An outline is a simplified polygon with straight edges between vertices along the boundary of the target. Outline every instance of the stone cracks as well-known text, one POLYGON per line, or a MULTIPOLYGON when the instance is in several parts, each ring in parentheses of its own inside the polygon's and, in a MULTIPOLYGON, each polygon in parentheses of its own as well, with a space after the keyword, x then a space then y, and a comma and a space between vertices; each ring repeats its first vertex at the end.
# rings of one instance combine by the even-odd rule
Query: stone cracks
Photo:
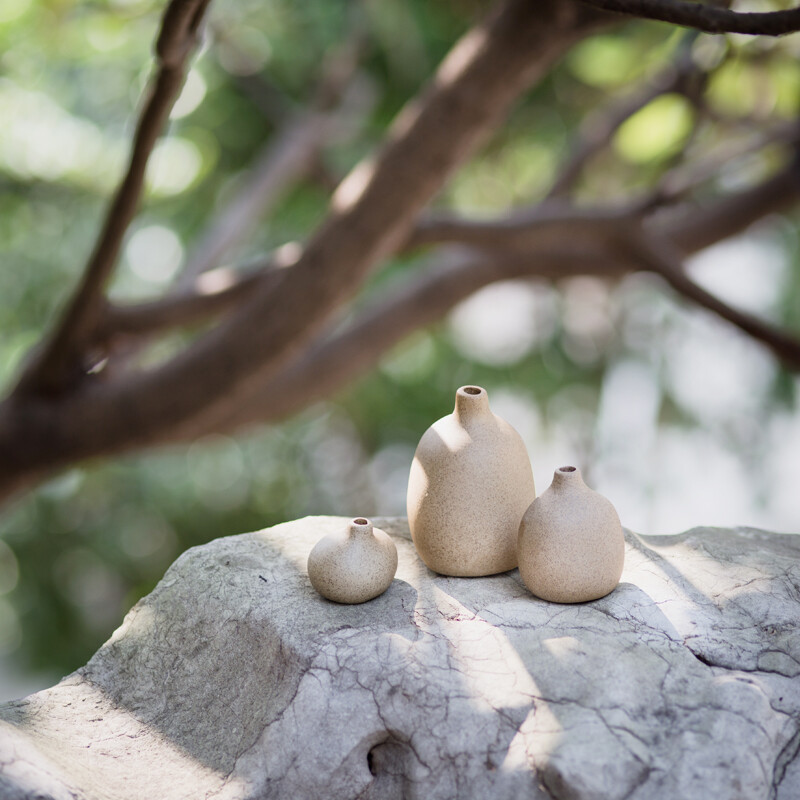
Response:
POLYGON ((305 574, 305 560, 315 541, 343 521, 331 518, 308 518, 257 533, 223 539, 185 553, 87 665, 55 687, 0 709, 0 796, 18 798, 262 798, 388 800, 395 798, 551 798, 558 800, 657 800, 661 798, 757 798, 791 800, 800 794, 800 538, 744 529, 700 529, 664 538, 627 536, 626 570, 616 591, 604 599, 576 607, 544 603, 529 596, 516 571, 488 578, 457 579, 435 576, 416 558, 404 519, 375 520, 394 537, 401 558, 397 577, 386 594, 362 606, 339 606, 315 595, 305 574))

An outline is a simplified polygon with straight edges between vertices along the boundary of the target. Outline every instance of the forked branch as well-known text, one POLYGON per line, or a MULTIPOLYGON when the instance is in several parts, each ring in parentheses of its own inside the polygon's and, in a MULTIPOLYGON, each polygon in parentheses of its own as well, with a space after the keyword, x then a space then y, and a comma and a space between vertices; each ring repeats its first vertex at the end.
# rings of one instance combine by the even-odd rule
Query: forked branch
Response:
POLYGON ((278 293, 260 285, 213 329, 202 334, 176 356, 148 370, 123 372, 106 380, 84 380, 73 392, 17 394, 0 406, 0 496, 45 472, 79 459, 145 447, 177 437, 190 438, 207 427, 208 420, 238 406, 259 385, 268 381, 310 344, 338 308, 356 293, 371 270, 403 242, 419 213, 447 179, 499 125, 520 93, 545 75, 551 66, 573 43, 597 29, 599 15, 562 0, 505 0, 487 19, 466 34, 442 64, 430 86, 398 116, 381 151, 355 168, 335 193, 329 215, 309 241, 298 261, 284 273, 278 293))
POLYGON ((60 320, 50 334, 42 349, 29 365, 18 384, 16 393, 23 395, 33 392, 56 394, 76 382, 84 372, 84 344, 91 335, 102 314, 106 302, 104 290, 117 261, 124 236, 135 214, 143 188, 148 160, 163 129, 183 82, 186 61, 198 38, 201 21, 210 0, 172 0, 165 11, 156 45, 157 71, 152 81, 137 125, 126 173, 106 214, 104 223, 86 267, 81 281, 60 320))

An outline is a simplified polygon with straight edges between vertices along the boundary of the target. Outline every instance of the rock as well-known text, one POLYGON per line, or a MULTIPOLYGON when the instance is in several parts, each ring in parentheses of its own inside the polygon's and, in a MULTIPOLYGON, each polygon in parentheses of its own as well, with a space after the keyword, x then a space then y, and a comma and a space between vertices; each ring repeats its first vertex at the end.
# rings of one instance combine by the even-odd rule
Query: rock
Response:
POLYGON ((311 587, 304 570, 308 553, 320 536, 344 524, 339 518, 308 518, 251 534, 224 538, 184 553, 88 664, 53 688, 0 707, 0 796, 7 798, 215 798, 361 798, 506 798, 615 799, 766 798, 794 800, 800 793, 800 536, 705 528, 670 537, 626 536, 626 565, 620 586, 608 597, 583 605, 557 605, 532 598, 515 572, 484 578, 446 578, 432 574, 415 555, 404 520, 375 520, 397 543, 400 559, 396 580, 384 595, 361 606, 342 606, 322 599, 311 587))

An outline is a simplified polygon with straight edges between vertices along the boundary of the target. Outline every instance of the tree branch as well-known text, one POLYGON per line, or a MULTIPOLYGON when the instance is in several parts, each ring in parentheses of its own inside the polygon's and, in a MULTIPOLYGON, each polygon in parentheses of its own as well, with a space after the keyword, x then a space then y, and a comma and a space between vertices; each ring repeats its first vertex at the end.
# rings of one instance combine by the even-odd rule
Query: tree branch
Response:
MULTIPOLYGON (((513 254, 527 258, 548 248, 561 251, 564 243, 580 237, 584 244, 600 250, 616 237, 618 224, 643 222, 650 231, 667 239, 684 254, 694 253, 716 242, 739 233, 762 217, 792 208, 800 196, 800 163, 793 162, 763 183, 729 196, 718 198, 706 207, 693 205, 647 217, 651 206, 614 209, 575 208, 559 202, 548 203, 495 220, 470 220, 447 214, 430 214, 420 218, 402 248, 403 253, 434 244, 455 244, 488 251, 493 258, 509 259, 513 254)), ((278 270, 292 266, 298 257, 293 248, 279 250, 256 270, 240 275, 227 268, 215 270, 198 279, 192 290, 146 303, 108 307, 97 337, 103 341, 113 341, 115 337, 151 335, 157 332, 199 323, 229 311, 245 301, 257 288, 270 282, 268 291, 276 291, 278 270)))
POLYGON ((248 170, 246 180, 231 201, 227 203, 210 225, 176 281, 176 288, 180 290, 190 286, 197 276, 221 264, 224 256, 252 230, 258 220, 270 212, 282 196, 294 185, 316 170, 322 149, 347 128, 352 131, 358 127, 352 120, 363 121, 372 103, 372 97, 366 97, 361 84, 354 79, 364 39, 357 30, 345 44, 326 59, 320 71, 321 76, 310 109, 292 112, 278 124, 278 129, 248 170))
POLYGON ((792 145, 796 150, 800 141, 800 123, 796 121, 785 121, 742 142, 728 142, 706 156, 698 163, 682 164, 665 173, 645 203, 647 207, 654 209, 659 206, 676 201, 701 185, 717 176, 723 168, 731 162, 744 156, 761 151, 773 144, 792 145))
POLYGON ((245 304, 171 360, 146 372, 122 374, 110 381, 89 380, 55 400, 43 396, 13 397, 0 408, 0 487, 23 473, 34 474, 44 464, 51 469, 80 458, 140 447, 202 430, 206 419, 238 406, 255 388, 273 376, 319 332, 331 313, 356 292, 372 267, 395 250, 406 237, 416 215, 454 171, 496 127, 520 93, 546 73, 552 63, 576 41, 597 27, 599 15, 562 0, 506 0, 487 20, 466 34, 443 62, 431 86, 399 115, 380 154, 356 167, 335 193, 330 214, 292 269, 286 271, 278 293, 258 286, 245 304))
POLYGON ((745 190, 715 200, 704 207, 693 204, 681 207, 668 214, 659 215, 654 223, 660 232, 672 241, 684 253, 695 252, 742 231, 755 222, 773 213, 780 213, 796 205, 800 194, 800 159, 796 155, 794 160, 770 178, 745 190))
POLYGON ((723 8, 715 7, 679 0, 579 0, 587 5, 607 11, 649 19, 657 20, 716 34, 723 33, 736 33, 750 35, 782 36, 800 30, 800 8, 781 11, 758 13, 742 13, 723 8))
POLYGON ((675 63, 670 65, 644 86, 640 86, 630 95, 588 116, 580 128, 579 134, 572 146, 571 152, 560 169, 545 199, 564 198, 574 186, 588 162, 608 144, 614 135, 627 120, 658 97, 674 91, 687 90, 690 79, 701 72, 693 60, 690 49, 682 46, 675 63))
POLYGON ((559 247, 567 236, 591 236, 598 246, 613 233, 617 224, 637 218, 637 210, 632 208, 578 208, 559 202, 551 202, 529 209, 513 212, 501 218, 490 220, 467 219, 450 214, 430 214, 420 219, 405 244, 404 250, 432 244, 450 243, 500 251, 530 252, 531 248, 546 246, 559 247))
POLYGON ((588 237, 579 247, 539 248, 526 253, 490 253, 454 247, 440 254, 423 273, 388 291, 384 297, 374 302, 351 323, 320 338, 307 350, 240 406, 212 422, 208 432, 230 430, 250 423, 280 420, 336 392, 377 364, 381 357, 411 333, 438 321, 457 304, 479 289, 495 281, 519 278, 563 279, 572 275, 595 275, 612 278, 619 277, 631 269, 631 264, 620 258, 607 258, 588 237))
POLYGON ((219 268, 198 278, 193 291, 169 295, 153 301, 127 305, 109 304, 95 334, 97 342, 107 344, 118 338, 149 336, 161 332, 205 322, 234 308, 245 300, 257 288, 269 282, 273 289, 277 287, 280 275, 274 270, 259 271, 238 275, 228 268, 219 268))
POLYGON ((248 419, 275 418, 293 412, 360 373, 409 332, 436 319, 477 288, 498 279, 534 275, 553 279, 570 274, 620 275, 638 268, 667 274, 677 289, 770 344, 789 364, 796 344, 789 336, 781 345, 780 332, 706 294, 683 274, 677 256, 662 264, 639 243, 624 248, 628 236, 667 236, 672 248, 686 253, 733 234, 770 211, 785 208, 800 196, 797 164, 761 185, 688 214, 656 215, 645 221, 642 207, 603 211, 569 209, 552 204, 502 220, 476 223, 449 217, 427 217, 410 235, 415 217, 451 174, 497 124, 521 90, 540 76, 565 49, 605 17, 563 0, 507 0, 495 15, 465 36, 442 65, 431 87, 399 116, 382 151, 350 173, 335 195, 329 216, 289 270, 245 277, 206 296, 199 292, 129 308, 112 308, 95 316, 110 336, 160 330, 230 311, 217 327, 201 336, 177 357, 145 372, 128 371, 103 380, 91 375, 64 393, 19 392, 0 405, 0 497, 58 467, 82 459, 194 436, 248 419), (348 326, 323 328, 335 310, 355 293, 375 264, 400 246, 469 241, 472 251, 444 264, 371 307, 348 326))
MULTIPOLYGON (((741 192, 736 204, 749 210, 749 218, 738 212, 733 220, 739 227, 710 226, 702 240, 691 231, 673 223, 666 234, 657 223, 644 232, 638 222, 621 216, 578 214, 568 219, 567 211, 552 222, 559 235, 551 236, 544 219, 537 219, 524 247, 477 251, 450 247, 449 256, 438 260, 430 269, 367 308, 355 321, 322 337, 298 359, 265 384, 234 412, 213 421, 207 432, 229 430, 251 423, 280 420, 339 390, 377 363, 382 355, 411 332, 435 322, 473 292, 496 280, 529 277, 557 280, 574 275, 593 275, 615 279, 634 271, 650 271, 660 275, 682 296, 722 317, 767 346, 790 370, 800 370, 800 339, 745 312, 734 309, 692 281, 683 271, 677 247, 688 253, 714 243, 713 235, 725 238, 739 232, 763 215, 748 199, 761 196, 764 186, 741 192)), ((474 236, 471 241, 487 248, 504 242, 492 230, 489 238, 474 236)), ((764 185, 776 186, 782 182, 789 169, 764 185)), ((794 203, 800 199, 800 183, 794 182, 794 203)), ((471 226, 464 221, 457 230, 466 233, 471 226)), ((449 241, 455 240, 456 227, 451 227, 449 241)), ((727 208, 734 198, 728 198, 719 204, 727 208)))
POLYGON ((433 214, 422 217, 404 245, 408 249, 431 244, 449 243, 496 250, 524 252, 529 247, 555 246, 566 237, 592 232, 597 243, 614 237, 618 224, 643 222, 650 228, 672 241, 682 252, 692 253, 740 232, 761 218, 794 207, 800 196, 800 158, 796 157, 785 167, 763 182, 740 192, 715 199, 705 207, 692 204, 654 215, 650 202, 615 209, 599 208, 575 208, 560 202, 548 203, 491 220, 466 219, 449 214, 433 214))
POLYGON ((127 171, 108 210, 104 223, 79 285, 59 322, 49 336, 43 348, 23 374, 15 391, 21 394, 34 392, 58 393, 83 374, 82 358, 84 345, 101 315, 105 302, 104 290, 116 263, 125 233, 136 211, 144 183, 148 160, 165 124, 183 82, 185 63, 189 53, 196 43, 201 22, 209 0, 171 0, 165 11, 155 49, 158 67, 137 125, 127 171))
POLYGON ((800 371, 800 339, 783 330, 748 313, 732 307, 694 282, 683 269, 679 253, 667 239, 649 234, 627 237, 624 247, 630 251, 631 255, 642 263, 644 269, 654 272, 664 278, 677 293, 723 318, 750 336, 768 347, 773 353, 789 370, 800 371))
POLYGON ((271 211, 284 193, 312 169, 317 151, 329 137, 335 120, 333 115, 316 112, 307 112, 286 123, 266 145, 248 170, 246 179, 231 201, 224 204, 219 214, 210 224, 178 277, 175 286, 179 292, 192 284, 198 276, 222 263, 225 255, 249 233, 260 219, 271 211))

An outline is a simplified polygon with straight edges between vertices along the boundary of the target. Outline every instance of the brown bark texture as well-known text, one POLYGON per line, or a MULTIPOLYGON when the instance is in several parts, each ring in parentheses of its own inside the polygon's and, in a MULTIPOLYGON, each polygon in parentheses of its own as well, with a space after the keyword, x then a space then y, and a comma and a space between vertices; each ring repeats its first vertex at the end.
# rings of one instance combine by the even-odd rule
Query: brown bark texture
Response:
MULTIPOLYGON (((208 0, 171 0, 165 11, 156 47, 156 69, 140 115, 127 172, 112 201, 82 279, 57 324, 29 358, 14 389, 0 405, 0 500, 6 500, 62 467, 84 459, 110 455, 287 417, 348 385, 405 336, 436 321, 475 290, 499 279, 535 277, 550 280, 582 274, 615 279, 634 271, 656 272, 679 295, 717 314, 764 344, 790 369, 800 369, 800 342, 789 333, 729 306, 694 283, 682 268, 683 257, 744 230, 762 217, 794 207, 800 195, 800 167, 795 156, 764 182, 700 205, 689 200, 664 209, 680 181, 669 176, 651 195, 615 208, 577 208, 570 193, 585 169, 627 119, 660 94, 679 91, 696 103, 705 76, 684 52, 671 68, 614 105, 580 133, 544 202, 489 221, 424 212, 449 177, 498 129, 520 95, 541 80, 570 46, 601 28, 620 22, 619 11, 662 19, 648 12, 667 4, 677 24, 689 24, 685 5, 717 23, 713 10, 684 3, 606 3, 577 0, 505 0, 457 42, 427 86, 399 114, 378 151, 358 164, 333 192, 327 217, 304 245, 291 244, 245 271, 218 266, 292 184, 313 173, 327 139, 341 134, 342 120, 354 115, 350 83, 358 64, 348 47, 332 82, 322 84, 317 105, 290 117, 260 153, 237 198, 209 225, 183 275, 162 299, 134 305, 112 304, 106 293, 126 231, 138 208, 147 161, 164 127, 198 37, 208 0), (342 310, 387 257, 425 248, 429 266, 341 323, 342 310), (152 368, 138 368, 132 355, 162 333, 197 325, 205 326, 179 354, 152 368)), ((776 25, 791 26, 793 17, 741 21, 742 14, 723 17, 726 24, 768 27, 745 32, 772 33, 776 25)), ((797 126, 779 132, 788 151, 797 149, 797 126)))

